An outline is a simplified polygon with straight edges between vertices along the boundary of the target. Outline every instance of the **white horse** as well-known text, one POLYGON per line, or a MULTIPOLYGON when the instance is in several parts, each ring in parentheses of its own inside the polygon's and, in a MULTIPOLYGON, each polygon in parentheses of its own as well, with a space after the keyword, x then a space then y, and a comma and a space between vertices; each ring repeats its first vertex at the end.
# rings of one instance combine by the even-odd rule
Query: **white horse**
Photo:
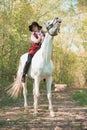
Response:
MULTIPOLYGON (((50 116, 53 117, 54 117, 53 106, 52 108, 51 93, 52 77, 53 68, 53 64, 51 58, 52 47, 53 37, 57 35, 60 29, 61 20, 60 18, 56 18, 52 20, 47 22, 45 25, 47 30, 47 33, 46 33, 44 41, 41 47, 36 53, 32 59, 31 65, 28 72, 28 76, 34 79, 33 89, 34 101, 34 114, 36 115, 38 112, 38 106, 39 90, 39 86, 40 82, 42 79, 46 79, 47 91, 47 95, 49 103, 50 116)), ((18 70, 16 79, 14 83, 13 84, 12 88, 9 89, 8 93, 13 97, 17 97, 23 86, 24 105, 26 111, 28 110, 27 97, 27 80, 26 78, 26 83, 21 82, 22 75, 23 73, 23 69, 27 60, 28 54, 27 52, 26 54, 22 55, 20 59, 20 62, 18 70)))

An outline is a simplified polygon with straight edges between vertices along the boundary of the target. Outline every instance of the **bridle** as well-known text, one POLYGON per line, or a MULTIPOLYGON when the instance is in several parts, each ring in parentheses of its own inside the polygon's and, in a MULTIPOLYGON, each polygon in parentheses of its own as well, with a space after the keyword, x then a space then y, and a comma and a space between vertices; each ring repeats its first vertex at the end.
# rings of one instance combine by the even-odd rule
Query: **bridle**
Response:
POLYGON ((53 27, 54 23, 54 22, 56 18, 55 18, 53 22, 47 27, 46 28, 48 33, 52 36, 56 36, 55 32, 54 34, 52 34, 48 31, 53 27))

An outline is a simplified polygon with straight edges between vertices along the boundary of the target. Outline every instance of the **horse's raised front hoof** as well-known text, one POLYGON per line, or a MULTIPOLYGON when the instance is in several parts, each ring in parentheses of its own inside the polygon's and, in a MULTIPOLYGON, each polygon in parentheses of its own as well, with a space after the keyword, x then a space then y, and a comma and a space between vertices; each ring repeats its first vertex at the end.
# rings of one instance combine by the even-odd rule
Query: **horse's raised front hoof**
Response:
POLYGON ((50 117, 55 117, 55 113, 53 111, 51 112, 50 113, 50 117))
POLYGON ((27 108, 24 109, 24 114, 29 114, 29 109, 27 108))

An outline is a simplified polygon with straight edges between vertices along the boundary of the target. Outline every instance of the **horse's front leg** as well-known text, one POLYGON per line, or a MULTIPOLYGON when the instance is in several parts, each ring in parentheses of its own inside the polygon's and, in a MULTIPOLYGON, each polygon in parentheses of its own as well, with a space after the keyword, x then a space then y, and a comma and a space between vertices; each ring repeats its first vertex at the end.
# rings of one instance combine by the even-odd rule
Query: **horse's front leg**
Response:
POLYGON ((52 103, 51 94, 51 90, 52 80, 52 76, 50 76, 46 78, 47 91, 47 96, 49 103, 50 116, 53 117, 55 116, 53 110, 52 103))
POLYGON ((22 82, 23 90, 24 102, 24 108, 25 108, 24 112, 28 113, 28 109, 27 98, 27 82, 23 83, 22 82))
POLYGON ((33 88, 34 86, 33 90, 34 100, 34 114, 35 116, 38 112, 38 104, 39 94, 40 96, 39 91, 39 87, 40 79, 39 78, 35 78, 34 81, 34 83, 33 88))

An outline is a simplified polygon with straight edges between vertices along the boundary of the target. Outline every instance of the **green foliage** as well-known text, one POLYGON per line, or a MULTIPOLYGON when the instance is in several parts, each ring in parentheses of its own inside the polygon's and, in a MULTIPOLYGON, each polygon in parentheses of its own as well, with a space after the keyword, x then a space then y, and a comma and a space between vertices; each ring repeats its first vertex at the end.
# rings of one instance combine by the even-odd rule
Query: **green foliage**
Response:
POLYGON ((0 107, 7 106, 11 106, 9 105, 14 104, 19 101, 17 100, 19 99, 12 99, 12 98, 7 96, 6 94, 2 99, 1 97, 0 103, 0 107))
POLYGON ((87 57, 85 57, 84 60, 83 64, 84 62, 84 72, 85 82, 85 86, 87 86, 87 57))
POLYGON ((30 4, 28 2, 17 4, 13 6, 12 7, 10 11, 8 8, 9 2, 7 2, 4 4, 4 2, 0 4, 4 5, 3 6, 2 12, 1 13, 2 19, 0 19, 1 33, 2 34, 0 38, 1 38, 0 56, 1 60, 0 65, 0 79, 2 86, 5 86, 5 80, 8 80, 12 82, 14 75, 16 75, 17 70, 18 66, 19 59, 22 54, 28 51, 30 44, 31 44, 29 39, 30 35, 28 28, 28 26, 31 22, 32 18, 33 20, 34 12, 32 16, 32 8, 30 4))
POLYGON ((2 119, 0 119, 0 127, 4 126, 6 124, 6 120, 2 119))
MULTIPOLYGON (((5 89, 9 84, 13 82, 14 77, 16 74, 18 68, 19 60, 20 56, 26 52, 27 52, 31 44, 30 39, 30 33, 28 29, 28 27, 31 23, 33 21, 37 21, 41 23, 43 26, 43 23, 50 19, 52 19, 55 17, 62 17, 63 19, 62 26, 62 30, 60 34, 56 37, 54 41, 53 52, 52 57, 54 65, 54 70, 53 77, 56 83, 65 83, 70 87, 75 86, 76 88, 76 81, 78 85, 79 84, 83 81, 82 76, 78 76, 82 74, 85 80, 85 85, 87 82, 87 69, 86 65, 87 57, 86 59, 87 55, 85 52, 85 59, 83 56, 81 61, 80 59, 79 61, 78 55, 77 55, 70 50, 70 46, 71 44, 75 44, 79 46, 81 44, 85 49, 86 52, 87 50, 87 37, 86 39, 87 33, 87 21, 86 14, 87 13, 82 13, 82 20, 79 19, 81 15, 76 14, 72 5, 70 7, 68 12, 68 10, 66 11, 61 8, 62 5, 63 7, 63 1, 64 3, 64 7, 66 6, 66 2, 67 3, 69 7, 70 3, 68 3, 63 0, 62 1, 58 0, 52 1, 52 0, 43 2, 43 0, 31 1, 25 0, 27 1, 21 0, 20 2, 16 1, 12 1, 6 0, 8 1, 1 1, 0 4, 1 8, 0 9, 0 17, 1 15, 0 24, 0 53, 0 90, 4 91, 4 87, 5 89), (68 28, 72 28, 73 30, 72 26, 76 28, 78 30, 76 30, 72 33, 71 34, 68 28), (64 32, 63 28, 65 27, 67 28, 65 32, 64 32), (81 39, 83 42, 79 42, 81 39), (79 77, 81 77, 79 82, 79 77)), ((82 0, 79 1, 77 5, 78 11, 84 8, 84 12, 86 11, 86 0, 82 1, 82 0)))
POLYGON ((82 90, 75 92, 72 96, 72 97, 75 101, 79 102, 79 104, 83 106, 87 106, 87 90, 82 90))
POLYGON ((63 83, 68 85, 70 87, 74 86, 75 84, 74 85, 75 81, 75 77, 76 63, 76 56, 73 52, 69 51, 68 52, 64 52, 63 48, 60 46, 59 46, 55 49, 54 47, 54 49, 56 53, 56 56, 54 53, 54 57, 57 57, 53 59, 54 65, 55 65, 54 76, 54 80, 57 80, 55 81, 61 84, 62 83, 63 85, 63 83))

